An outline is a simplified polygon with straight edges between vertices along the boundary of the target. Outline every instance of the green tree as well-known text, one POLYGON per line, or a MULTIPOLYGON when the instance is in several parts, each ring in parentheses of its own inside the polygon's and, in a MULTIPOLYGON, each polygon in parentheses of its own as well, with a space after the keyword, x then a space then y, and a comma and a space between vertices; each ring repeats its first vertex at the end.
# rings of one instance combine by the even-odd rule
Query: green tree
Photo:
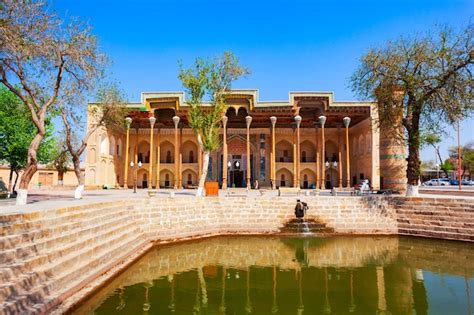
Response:
POLYGON ((440 131, 443 123, 452 124, 456 121, 472 113, 474 96, 473 90, 474 86, 473 74, 474 54, 474 26, 471 23, 457 33, 447 28, 443 28, 436 32, 431 32, 424 36, 409 38, 403 37, 387 44, 383 48, 372 49, 362 57, 360 65, 351 78, 352 89, 364 98, 377 98, 378 106, 379 124, 393 136, 406 142, 408 146, 407 169, 407 178, 408 182, 407 195, 417 195, 420 172, 420 151, 422 126, 430 126, 433 131, 440 131))
MULTIPOLYGON (((461 176, 464 177, 466 173, 466 171, 469 172, 469 177, 472 178, 472 174, 474 171, 474 142, 470 142, 465 145, 461 147, 461 165, 462 171, 461 176)), ((449 160, 452 165, 452 169, 457 169, 458 148, 455 146, 448 148, 449 156, 449 160)))
POLYGON ((47 132, 47 127, 48 114, 55 109, 58 101, 71 96, 83 93, 89 93, 96 81, 102 74, 105 59, 103 54, 99 53, 96 38, 92 35, 89 27, 76 19, 72 19, 68 24, 64 21, 48 7, 46 1, 38 0, 25 1, 11 0, 3 0, 0 4, 0 41, 1 45, 0 62, 0 82, 18 97, 23 105, 30 113, 30 118, 36 129, 31 132, 34 136, 29 144, 27 164, 24 170, 21 180, 17 198, 17 204, 25 204, 27 200, 27 191, 30 180, 37 170, 38 160, 38 149, 47 132))
POLYGON ((96 99, 97 102, 86 108, 86 110, 81 111, 73 105, 68 104, 78 104, 75 102, 71 102, 61 105, 60 114, 63 122, 65 137, 65 147, 71 158, 78 184, 75 191, 75 198, 78 199, 82 198, 82 193, 84 189, 84 177, 80 168, 80 159, 86 148, 89 137, 99 128, 105 128, 118 131, 123 133, 124 120, 128 112, 124 95, 116 83, 105 83, 98 88, 96 99), (87 130, 81 140, 79 133, 86 124, 83 113, 87 111, 90 119, 90 123, 87 130))
POLYGON ((189 123, 197 137, 198 143, 203 153, 203 162, 201 175, 197 192, 197 196, 202 196, 204 184, 207 176, 210 154, 220 147, 219 132, 222 117, 225 113, 226 107, 225 95, 231 88, 232 83, 242 76, 248 74, 249 70, 239 65, 237 58, 231 52, 226 52, 222 57, 209 61, 198 58, 192 67, 186 69, 181 66, 178 77, 181 81, 189 98, 187 102, 190 107, 188 117, 189 123), (203 104, 205 96, 210 99, 209 106, 203 104))
MULTIPOLYGON (((24 107, 19 98, 2 85, 0 85, 0 162, 8 164, 10 168, 9 185, 9 191, 14 192, 19 175, 19 171, 25 168, 27 164, 28 152, 28 148, 34 136, 36 129, 32 121, 30 112, 24 107), (12 182, 14 173, 17 175, 14 183, 12 182)), ((49 118, 46 121, 46 131, 45 136, 40 144, 38 151, 38 158, 39 162, 45 164, 50 162, 53 158, 56 145, 56 140, 53 136, 54 130, 49 118)))
POLYGON ((449 177, 449 172, 452 168, 453 167, 449 163, 443 162, 440 151, 441 136, 438 134, 429 132, 424 135, 422 141, 422 145, 428 145, 434 148, 436 156, 437 156, 438 162, 440 169, 444 172, 445 176, 445 177, 449 177))

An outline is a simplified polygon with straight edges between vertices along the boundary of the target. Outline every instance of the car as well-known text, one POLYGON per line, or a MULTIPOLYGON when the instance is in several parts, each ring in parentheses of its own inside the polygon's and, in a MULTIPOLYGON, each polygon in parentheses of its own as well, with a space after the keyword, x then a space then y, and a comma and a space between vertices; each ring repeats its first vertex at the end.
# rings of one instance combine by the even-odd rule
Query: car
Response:
POLYGON ((469 180, 465 179, 462 179, 461 181, 461 185, 472 186, 474 182, 474 181, 469 180))
POLYGON ((450 183, 448 179, 440 178, 442 179, 432 179, 423 183, 424 186, 448 186, 450 183))
POLYGON ((456 179, 451 179, 450 181, 449 179, 449 184, 452 185, 459 185, 459 181, 456 179))

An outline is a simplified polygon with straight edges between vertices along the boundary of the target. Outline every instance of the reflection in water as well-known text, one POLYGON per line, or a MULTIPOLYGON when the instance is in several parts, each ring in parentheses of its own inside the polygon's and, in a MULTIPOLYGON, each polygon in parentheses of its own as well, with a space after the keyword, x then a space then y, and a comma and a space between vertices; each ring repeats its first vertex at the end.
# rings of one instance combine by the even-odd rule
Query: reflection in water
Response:
POLYGON ((338 237, 316 238, 240 237, 221 237, 155 248, 82 305, 75 313, 82 314, 318 314, 472 314, 473 297, 470 292, 474 270, 474 247, 470 244, 399 237, 338 237))

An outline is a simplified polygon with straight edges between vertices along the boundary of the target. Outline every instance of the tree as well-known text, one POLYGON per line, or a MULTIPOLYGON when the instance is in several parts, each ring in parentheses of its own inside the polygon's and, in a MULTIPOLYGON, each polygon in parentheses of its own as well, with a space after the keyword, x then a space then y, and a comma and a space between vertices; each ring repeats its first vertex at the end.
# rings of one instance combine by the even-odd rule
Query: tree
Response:
MULTIPOLYGON (((27 165, 28 151, 28 147, 34 136, 36 128, 32 121, 30 112, 24 107, 19 98, 2 85, 0 85, 0 162, 8 164, 10 168, 9 185, 9 191, 13 193, 15 190, 20 171, 27 165), (17 175, 13 183, 13 176, 14 172, 17 175)), ((45 136, 42 140, 38 149, 38 161, 41 163, 48 163, 52 160, 57 140, 53 137, 54 129, 49 116, 45 122, 45 136)))
POLYGON ((69 152, 66 146, 64 142, 63 144, 58 146, 53 161, 52 160, 52 165, 54 168, 58 173, 58 182, 59 182, 61 186, 63 183, 64 175, 68 172, 71 159, 69 152))
POLYGON ((422 144, 430 145, 434 148, 436 156, 437 156, 440 169, 444 172, 445 176, 445 177, 449 177, 449 171, 451 170, 450 165, 449 163, 443 162, 440 151, 439 143, 441 143, 441 136, 435 133, 428 133, 426 134, 425 134, 422 140, 422 144))
POLYGON ((442 123, 454 124, 453 122, 469 115, 473 111, 474 87, 473 79, 474 47, 474 26, 471 24, 457 33, 448 28, 442 28, 437 32, 432 32, 425 35, 412 38, 403 37, 393 42, 389 42, 385 47, 371 50, 362 57, 360 65, 351 78, 352 89, 364 98, 378 98, 379 126, 383 126, 393 136, 405 141, 408 146, 407 169, 407 195, 418 195, 418 182, 420 175, 420 148, 422 127, 427 126, 436 131, 442 130, 442 123))
POLYGON ((181 66, 178 77, 181 81, 188 96, 187 102, 190 107, 188 117, 190 126, 193 130, 197 137, 197 140, 204 157, 201 175, 197 192, 197 196, 202 196, 204 185, 207 175, 210 154, 219 148, 220 144, 219 137, 219 130, 222 117, 225 113, 226 107, 225 95, 231 88, 232 83, 242 76, 248 74, 249 70, 240 66, 236 57, 231 52, 226 52, 223 56, 212 61, 208 61, 198 58, 195 62, 193 67, 185 69, 181 66), (204 106, 203 101, 205 97, 209 97, 210 101, 208 106, 204 106))
POLYGON ((65 135, 65 146, 72 159, 75 174, 78 181, 78 185, 75 191, 75 198, 78 199, 82 198, 82 193, 84 189, 84 177, 80 168, 80 158, 86 148, 89 137, 100 127, 104 127, 110 130, 122 130, 124 126, 124 120, 127 114, 127 108, 126 108, 123 94, 116 84, 106 84, 99 88, 96 96, 97 102, 93 104, 87 109, 90 120, 90 124, 82 140, 78 140, 79 138, 78 132, 85 123, 82 115, 76 110, 65 104, 61 106, 60 114, 63 122, 65 135))
POLYGON ((0 82, 18 97, 30 113, 31 119, 35 127, 34 136, 28 147, 28 155, 27 164, 21 180, 16 204, 26 204, 28 184, 37 169, 38 159, 38 149, 46 133, 46 122, 48 115, 60 99, 89 91, 94 84, 95 79, 101 75, 104 62, 104 56, 98 53, 96 39, 90 32, 90 28, 76 20, 65 23, 47 7, 45 2, 40 0, 4 0, 0 5, 0 42, 2 48, 0 54, 0 82))
MULTIPOLYGON (((461 161, 462 173, 461 175, 463 178, 467 170, 469 173, 469 177, 472 178, 472 174, 474 171, 474 142, 470 142, 465 145, 461 147, 461 161)), ((457 170, 457 162, 458 154, 457 147, 453 146, 448 149, 449 155, 449 160, 448 160, 451 164, 456 165, 457 170)), ((456 169, 453 165, 451 169, 456 169)))

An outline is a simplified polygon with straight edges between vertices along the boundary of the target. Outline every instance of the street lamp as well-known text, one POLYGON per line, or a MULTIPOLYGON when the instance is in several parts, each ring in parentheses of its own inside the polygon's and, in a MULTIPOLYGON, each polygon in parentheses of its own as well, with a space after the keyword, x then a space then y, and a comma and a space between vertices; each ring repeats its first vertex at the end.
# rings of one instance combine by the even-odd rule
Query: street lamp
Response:
MULTIPOLYGON (((227 163, 227 178, 231 177, 228 175, 230 175, 231 163, 229 160, 227 163)), ((229 185, 230 184, 226 182, 226 189, 229 185)))
POLYGON ((137 173, 139 168, 141 168, 142 164, 142 163, 140 160, 137 165, 139 167, 134 167, 136 166, 134 162, 132 161, 130 162, 130 166, 134 172, 134 188, 133 193, 136 193, 137 185, 137 173))
POLYGON ((327 168, 330 175, 331 186, 332 184, 332 172, 330 170, 331 168, 336 169, 337 169, 338 164, 337 161, 333 161, 333 162, 326 161, 325 164, 326 168, 327 168))

